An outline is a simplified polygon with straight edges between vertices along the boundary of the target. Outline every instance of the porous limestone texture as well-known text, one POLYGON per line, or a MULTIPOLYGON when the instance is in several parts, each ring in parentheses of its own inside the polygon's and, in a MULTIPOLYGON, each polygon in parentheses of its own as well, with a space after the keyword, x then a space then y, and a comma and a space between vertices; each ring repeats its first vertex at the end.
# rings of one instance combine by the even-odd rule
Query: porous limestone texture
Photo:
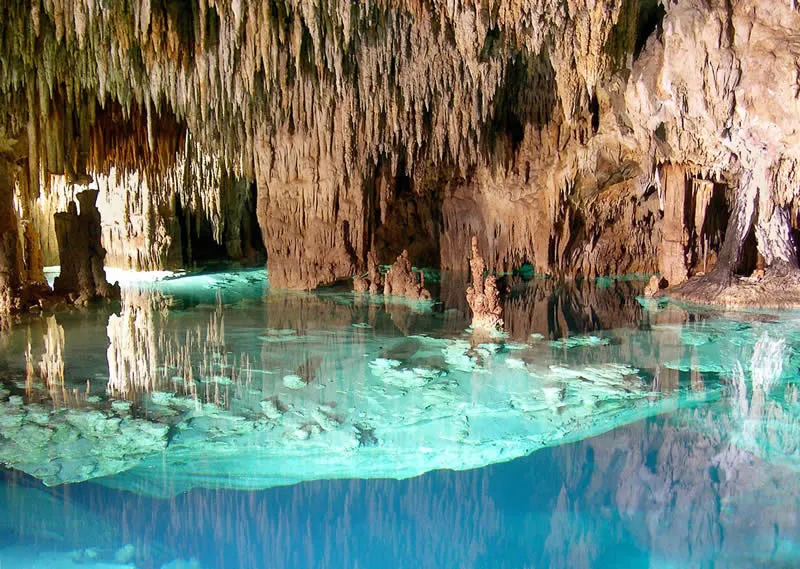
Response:
POLYGON ((424 273, 421 271, 414 271, 408 257, 408 252, 404 250, 389 269, 384 278, 384 295, 388 297, 393 295, 406 297, 411 300, 431 300, 431 295, 424 285, 424 273))
POLYGON ((792 228, 797 228, 798 115, 796 68, 799 50, 792 30, 800 27, 800 12, 783 0, 694 0, 658 3, 651 0, 600 0, 590 3, 540 0, 527 4, 506 0, 491 5, 397 0, 359 3, 286 0, 188 0, 180 11, 168 0, 112 4, 97 0, 6 1, 0 9, 5 31, 0 37, 0 91, 7 102, 0 116, 0 129, 16 171, 18 236, 33 276, 41 272, 42 251, 52 251, 50 193, 55 175, 77 186, 116 177, 114 199, 128 208, 102 233, 115 265, 161 269, 213 244, 217 255, 246 258, 255 238, 266 250, 271 282, 274 287, 309 289, 366 271, 369 250, 384 264, 406 249, 411 262, 467 271, 464 247, 475 234, 489 270, 508 271, 528 261, 538 273, 589 276, 660 272, 672 286, 703 272, 706 281, 727 284, 760 262, 766 272, 785 276, 797 268, 792 228), (756 245, 746 241, 752 227, 756 245))
POLYGON ((24 405, 21 396, 10 396, 1 406, 0 424, 3 434, 0 444, 0 457, 3 464, 23 471, 51 485, 82 481, 127 470, 145 458, 164 449, 167 441, 167 426, 145 420, 135 419, 111 409, 85 408, 55 410, 35 405, 24 405))
POLYGON ((485 262, 479 252, 477 239, 474 235, 472 238, 470 263, 472 284, 467 288, 466 293, 467 302, 472 312, 472 325, 473 329, 498 330, 503 329, 503 309, 496 283, 496 278, 493 274, 484 277, 485 267, 485 262))

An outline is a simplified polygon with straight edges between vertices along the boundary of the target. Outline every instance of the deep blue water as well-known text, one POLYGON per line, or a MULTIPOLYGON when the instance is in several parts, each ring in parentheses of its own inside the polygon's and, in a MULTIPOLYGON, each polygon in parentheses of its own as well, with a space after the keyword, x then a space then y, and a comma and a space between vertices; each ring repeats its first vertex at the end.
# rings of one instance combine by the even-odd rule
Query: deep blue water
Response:
MULTIPOLYGON (((80 547, 93 540, 83 532, 81 511, 87 510, 116 528, 120 543, 135 543, 142 552, 141 567, 159 566, 174 557, 197 558, 203 567, 349 568, 410 567, 597 567, 795 567, 800 560, 797 545, 800 535, 796 471, 764 463, 746 452, 737 467, 719 467, 720 456, 738 455, 735 448, 676 424, 675 417, 663 416, 642 421, 585 441, 541 450, 521 459, 468 471, 435 471, 407 480, 326 480, 256 491, 197 489, 166 500, 113 491, 91 482, 52 489, 47 492, 68 506, 43 512, 66 533, 63 543, 34 535, 4 536, 4 543, 20 543, 41 548, 80 547)), ((39 484, 24 475, 4 473, 3 484, 37 488, 39 484)))

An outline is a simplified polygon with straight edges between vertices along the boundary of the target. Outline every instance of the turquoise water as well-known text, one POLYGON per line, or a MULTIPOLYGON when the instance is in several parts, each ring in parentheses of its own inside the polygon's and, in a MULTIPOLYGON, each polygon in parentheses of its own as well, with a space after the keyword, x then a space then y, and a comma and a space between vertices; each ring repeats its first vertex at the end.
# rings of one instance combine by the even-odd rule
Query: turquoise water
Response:
POLYGON ((727 312, 638 300, 645 281, 635 279, 559 284, 544 279, 516 283, 506 306, 507 334, 492 338, 471 333, 460 278, 443 274, 434 304, 356 295, 340 287, 310 294, 270 291, 264 271, 241 271, 126 284, 122 304, 25 318, 0 335, 0 512, 0 567, 233 568, 522 567, 800 567, 798 354, 800 322, 795 313, 727 312))

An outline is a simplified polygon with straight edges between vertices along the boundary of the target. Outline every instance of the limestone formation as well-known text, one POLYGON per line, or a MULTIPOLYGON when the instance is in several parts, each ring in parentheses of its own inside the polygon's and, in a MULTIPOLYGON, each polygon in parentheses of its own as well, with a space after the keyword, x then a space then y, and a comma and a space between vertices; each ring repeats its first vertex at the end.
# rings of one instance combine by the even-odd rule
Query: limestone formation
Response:
POLYGON ((358 275, 354 278, 353 285, 354 292, 361 293, 365 293, 369 292, 370 287, 370 283, 367 278, 362 275, 358 275))
POLYGON ((398 257, 385 276, 384 291, 384 296, 402 296, 412 300, 431 300, 431 293, 424 287, 424 273, 421 271, 414 271, 408 257, 408 252, 403 250, 403 253, 398 257))
POLYGON ((120 293, 118 284, 111 286, 106 280, 103 262, 106 253, 101 244, 100 232, 101 230, 100 215, 96 207, 97 190, 86 190, 76 195, 81 208, 79 214, 75 202, 70 202, 67 211, 55 214, 55 228, 59 246, 59 254, 61 262, 61 271, 54 284, 55 293, 62 295, 72 295, 77 298, 79 303, 85 303, 95 298, 100 297, 108 299, 119 298, 120 293))
POLYGON ((285 0, 185 0, 180 11, 168 0, 110 3, 99 0, 6 1, 0 8, 6 32, 0 36, 0 92, 6 104, 0 113, 1 153, 9 158, 0 215, 15 215, 14 231, 4 224, 0 269, 7 281, 40 281, 42 263, 57 257, 52 213, 73 198, 67 193, 92 181, 120 210, 104 216, 103 241, 109 264, 139 269, 191 264, 200 251, 216 257, 253 258, 264 247, 273 287, 309 289, 367 271, 370 249, 386 264, 401 250, 409 251, 409 262, 465 270, 464 244, 475 234, 490 270, 506 271, 528 262, 539 272, 562 276, 660 272, 673 286, 704 273, 698 286, 724 290, 751 273, 757 256, 748 237, 751 228, 767 277, 792 282, 795 266, 793 229, 798 229, 798 149, 797 51, 792 31, 800 26, 800 12, 782 0, 689 0, 680 3, 622 0, 582 2, 500 0, 492 6, 445 2, 367 1, 362 3, 285 0))
POLYGON ((367 292, 372 295, 382 293, 384 285, 383 277, 380 271, 374 251, 370 251, 367 256, 367 265, 368 273, 366 277, 359 275, 354 279, 354 290, 357 292, 367 292))
POLYGON ((5 313, 10 312, 12 307, 10 296, 19 294, 20 278, 21 269, 18 258, 19 251, 18 246, 18 238, 17 219, 13 207, 13 183, 7 165, 0 161, 0 292, 5 299, 0 305, 0 310, 5 313))
POLYGON ((472 284, 466 288, 467 302, 472 313, 472 328, 480 330, 497 330, 503 328, 503 309, 496 283, 496 277, 492 275, 484 276, 486 264, 479 251, 477 237, 473 236, 471 243, 471 253, 470 264, 472 284))
POLYGON ((647 284, 644 289, 643 293, 646 298, 651 298, 655 297, 658 293, 668 285, 667 281, 664 277, 660 277, 653 275, 655 276, 651 276, 647 284))

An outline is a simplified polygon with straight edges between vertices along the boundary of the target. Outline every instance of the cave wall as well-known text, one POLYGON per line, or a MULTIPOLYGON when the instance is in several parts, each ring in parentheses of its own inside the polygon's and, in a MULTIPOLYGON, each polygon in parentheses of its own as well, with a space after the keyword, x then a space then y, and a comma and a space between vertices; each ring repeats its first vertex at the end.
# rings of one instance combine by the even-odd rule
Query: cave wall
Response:
POLYGON ((18 209, 34 258, 53 259, 52 216, 77 189, 98 185, 108 264, 139 269, 165 268, 189 262, 190 231, 204 232, 228 257, 252 257, 253 234, 262 234, 272 286, 310 289, 364 271, 367 252, 374 249, 384 263, 407 247, 413 263, 465 270, 469 237, 476 233, 490 269, 506 271, 528 261, 538 272, 562 275, 660 271, 674 283, 714 265, 727 219, 746 179, 759 206, 760 215, 762 249, 767 249, 772 223, 797 226, 796 179, 798 152, 797 44, 790 30, 800 25, 800 14, 787 3, 721 0, 659 3, 635 0, 502 2, 471 4, 402 1, 361 3, 246 0, 152 0, 109 6, 99 0, 9 0, 0 9, 7 24, 0 33, 0 91, 8 102, 0 121, 8 139, 21 141, 18 209))

